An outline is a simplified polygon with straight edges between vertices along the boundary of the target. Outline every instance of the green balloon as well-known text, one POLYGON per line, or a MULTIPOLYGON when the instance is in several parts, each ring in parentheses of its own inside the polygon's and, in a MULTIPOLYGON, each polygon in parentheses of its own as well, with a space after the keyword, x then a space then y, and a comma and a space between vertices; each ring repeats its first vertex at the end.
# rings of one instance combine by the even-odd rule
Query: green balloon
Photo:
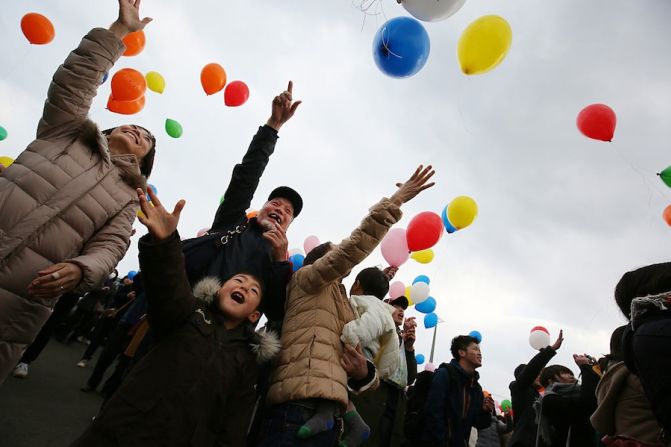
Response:
POLYGON ((174 138, 178 138, 182 136, 183 129, 180 123, 175 120, 170 119, 166 119, 165 124, 165 129, 168 135, 174 138))
POLYGON ((669 187, 671 187, 671 166, 669 166, 659 173, 658 174, 663 182, 669 187))
POLYGON ((507 411, 512 407, 511 401, 506 399, 501 402, 501 407, 502 411, 506 412, 507 411))
POLYGON ((7 131, 4 127, 0 126, 0 141, 4 140, 8 136, 8 132, 7 131))
POLYGON ((219 203, 220 204, 224 202, 224 196, 223 194, 220 198, 219 203))

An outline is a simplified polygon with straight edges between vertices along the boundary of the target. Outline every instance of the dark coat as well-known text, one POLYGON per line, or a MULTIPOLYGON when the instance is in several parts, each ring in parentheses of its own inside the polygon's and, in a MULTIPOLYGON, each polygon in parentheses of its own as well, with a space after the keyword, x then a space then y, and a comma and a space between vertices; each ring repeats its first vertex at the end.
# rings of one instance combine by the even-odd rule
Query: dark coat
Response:
POLYGON ((289 261, 273 262, 270 243, 262 237, 263 230, 257 223, 255 218, 248 220, 246 214, 277 140, 277 132, 269 126, 262 126, 254 137, 241 163, 235 166, 231 178, 208 235, 183 241, 183 250, 186 258, 187 274, 192 286, 205 276, 213 276, 225 281, 236 273, 245 272, 252 273, 261 279, 267 292, 264 297, 263 311, 270 321, 282 321, 284 314, 284 306, 286 299, 286 287, 293 272, 289 261), (226 243, 222 245, 222 237, 231 233, 226 243))
POLYGON ((267 360, 280 349, 277 338, 270 344, 259 341, 256 334, 245 326, 226 331, 223 326, 223 318, 213 304, 197 300, 197 296, 211 299, 221 285, 215 280, 204 281, 205 287, 197 286, 192 293, 186 278, 179 238, 176 232, 169 240, 156 242, 148 235, 140 239, 140 266, 144 274, 149 320, 153 330, 154 346, 133 370, 119 390, 103 407, 97 418, 73 446, 235 446, 243 446, 256 399, 257 361, 267 360))
POLYGON ((484 399, 482 388, 478 382, 479 376, 477 371, 470 375, 464 371, 457 361, 453 359, 449 365, 444 363, 435 371, 425 406, 425 419, 422 437, 425 446, 444 447, 463 447, 468 446, 471 428, 483 429, 490 425, 490 414, 483 409, 484 399), (447 368, 453 368, 457 374, 453 374, 456 380, 450 380, 450 374, 447 368))
POLYGON ((539 375, 541 371, 556 354, 556 351, 550 347, 546 347, 533 357, 517 376, 515 381, 511 382, 509 386, 514 417, 514 432, 510 442, 510 447, 535 447, 537 427, 535 420, 535 412, 533 408, 533 404, 540 396, 534 385, 535 380, 539 375))

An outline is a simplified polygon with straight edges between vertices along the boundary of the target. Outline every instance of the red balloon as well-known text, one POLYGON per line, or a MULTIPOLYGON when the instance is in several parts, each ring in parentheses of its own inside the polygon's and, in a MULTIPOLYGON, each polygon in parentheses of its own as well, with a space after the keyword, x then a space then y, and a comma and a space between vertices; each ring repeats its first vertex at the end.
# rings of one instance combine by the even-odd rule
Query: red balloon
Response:
POLYGON ((147 86, 145 76, 138 71, 130 68, 124 68, 115 73, 111 81, 111 85, 112 95, 115 100, 124 101, 131 101, 136 100, 144 96, 147 86))
POLYGON ((22 31, 25 36, 31 44, 46 44, 52 41, 55 35, 55 30, 53 25, 49 19, 43 15, 36 13, 28 13, 23 16, 20 23, 22 31))
POLYGON ((244 82, 240 81, 231 81, 226 87, 224 92, 224 96, 225 104, 230 107, 235 107, 243 105, 247 101, 249 97, 249 90, 247 86, 244 82))
POLYGON ((670 226, 671 226, 671 205, 670 205, 666 207, 663 213, 663 217, 666 223, 670 226))
POLYGON ((593 104, 584 108, 579 114, 577 118, 577 126, 584 135, 590 138, 603 141, 612 141, 616 125, 616 117, 615 113, 609 106, 602 104, 593 104))
POLYGON ((418 214, 411 220, 406 230, 406 234, 408 249, 412 252, 424 250, 433 247, 440 239, 444 229, 441 217, 437 213, 426 211, 418 214))

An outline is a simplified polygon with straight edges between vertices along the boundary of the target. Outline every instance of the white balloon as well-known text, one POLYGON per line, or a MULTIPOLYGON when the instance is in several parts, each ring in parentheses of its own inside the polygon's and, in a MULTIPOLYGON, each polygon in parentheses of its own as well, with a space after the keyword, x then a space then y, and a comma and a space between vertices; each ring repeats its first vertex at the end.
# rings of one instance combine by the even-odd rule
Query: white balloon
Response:
POLYGON ((539 350, 548 346, 549 346, 551 341, 550 336, 548 333, 541 330, 535 330, 530 333, 529 338, 529 342, 532 348, 536 350, 539 350))
POLYGON ((410 294, 412 302, 416 305, 424 301, 429 297, 430 293, 430 289, 428 284, 423 282, 417 282, 411 286, 410 294))
POLYGON ((423 21, 432 22, 444 20, 456 13, 464 4, 466 0, 403 0, 402 3, 403 7, 413 16, 418 19, 423 21))

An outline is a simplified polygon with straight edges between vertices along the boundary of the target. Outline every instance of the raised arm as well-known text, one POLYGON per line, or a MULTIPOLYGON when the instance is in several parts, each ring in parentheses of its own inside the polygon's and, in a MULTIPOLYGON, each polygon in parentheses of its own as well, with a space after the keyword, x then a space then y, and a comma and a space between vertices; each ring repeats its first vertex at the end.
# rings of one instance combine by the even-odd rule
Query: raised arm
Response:
POLYGON ((556 351, 560 348, 563 341, 563 330, 561 330, 558 338, 553 345, 541 349, 529 362, 516 380, 516 383, 520 390, 531 386, 539 375, 541 371, 556 354, 556 351))
POLYGON ((216 231, 227 226, 244 220, 246 211, 249 207, 263 173, 275 148, 279 130, 294 114, 301 102, 297 101, 293 102, 292 95, 293 83, 289 81, 288 89, 273 99, 271 110, 271 116, 265 125, 259 128, 241 162, 234 167, 230 182, 225 192, 223 201, 218 208, 210 230, 216 231))
POLYGON ((100 28, 93 29, 82 40, 79 46, 69 54, 64 63, 59 67, 54 75, 48 91, 42 117, 38 125, 37 139, 56 139, 79 130, 80 126, 87 116, 101 80, 105 72, 109 71, 115 62, 122 54, 125 49, 122 39, 128 33, 142 29, 150 22, 150 18, 139 19, 139 0, 119 0, 119 17, 107 30, 100 28))

